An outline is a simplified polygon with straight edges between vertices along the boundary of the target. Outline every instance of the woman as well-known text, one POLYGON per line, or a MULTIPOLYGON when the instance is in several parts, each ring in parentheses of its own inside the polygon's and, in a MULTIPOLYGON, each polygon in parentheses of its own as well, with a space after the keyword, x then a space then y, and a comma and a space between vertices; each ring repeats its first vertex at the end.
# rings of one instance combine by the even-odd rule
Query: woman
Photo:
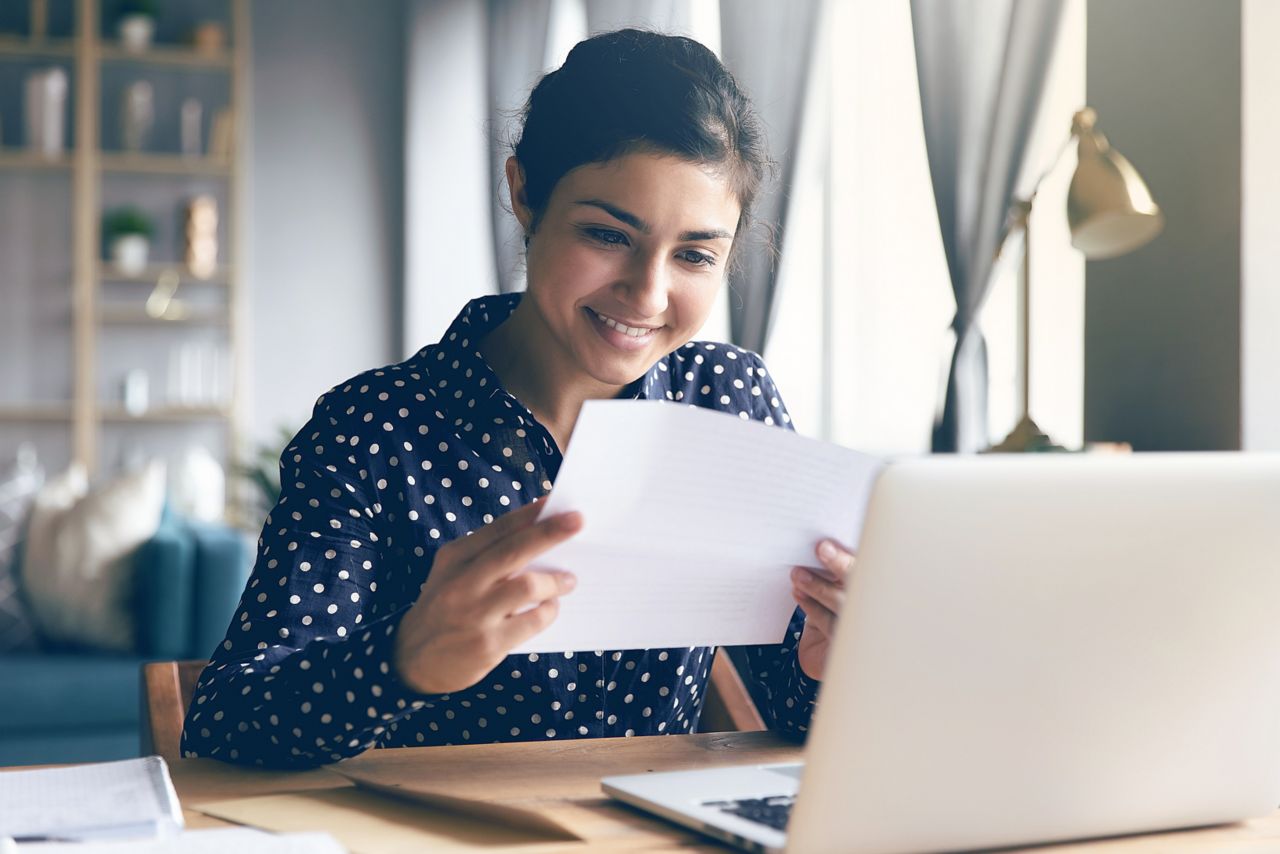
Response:
MULTIPOLYGON (((758 355, 727 345, 689 342, 710 312, 766 166, 758 125, 749 104, 714 55, 692 40, 625 29, 584 41, 532 91, 514 154, 505 164, 514 213, 526 233, 528 292, 471 300, 440 341, 399 364, 360 375, 320 397, 312 418, 282 455, 282 497, 264 524, 256 567, 225 640, 199 681, 184 730, 184 755, 277 766, 318 764, 351 756, 370 747, 693 732, 714 653, 704 648, 508 655, 508 651, 549 624, 575 581, 566 573, 519 570, 581 527, 577 512, 537 521, 537 499, 550 490, 583 401, 598 398, 663 398, 723 410, 786 427, 790 420, 758 355)), ((793 570, 796 610, 785 643, 745 648, 750 674, 766 701, 762 712, 774 728, 799 737, 807 727, 853 555, 826 540, 817 549, 826 573, 793 570)))

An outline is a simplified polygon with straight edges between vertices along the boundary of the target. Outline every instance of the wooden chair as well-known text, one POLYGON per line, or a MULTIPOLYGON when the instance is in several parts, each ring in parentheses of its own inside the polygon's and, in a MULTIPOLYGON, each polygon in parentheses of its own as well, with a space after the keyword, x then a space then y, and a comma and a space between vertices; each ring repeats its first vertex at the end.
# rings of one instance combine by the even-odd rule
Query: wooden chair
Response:
MULTIPOLYGON (((141 750, 143 755, 158 754, 170 762, 180 758, 181 733, 187 709, 192 700, 198 678, 208 662, 204 660, 149 662, 143 665, 142 692, 141 750)), ((728 655, 721 651, 714 659, 699 727, 700 732, 758 731, 766 728, 743 682, 728 655)))
POLYGON ((187 708, 192 700, 199 675, 208 664, 208 660, 156 661, 143 665, 142 680, 141 755, 159 754, 169 763, 181 757, 180 743, 182 730, 187 708))
POLYGON ((767 728, 734 664, 725 649, 718 649, 714 659, 708 683, 703 709, 698 728, 699 732, 761 731, 767 728))

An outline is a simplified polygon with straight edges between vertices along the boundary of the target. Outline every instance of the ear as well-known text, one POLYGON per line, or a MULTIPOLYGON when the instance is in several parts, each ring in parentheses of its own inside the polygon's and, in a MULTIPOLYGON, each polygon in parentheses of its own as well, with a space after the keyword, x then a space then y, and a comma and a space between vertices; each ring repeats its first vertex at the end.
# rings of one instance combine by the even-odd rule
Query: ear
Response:
POLYGON ((528 205, 525 187, 525 177, 523 169, 516 157, 513 155, 508 157, 505 163, 505 172, 509 188, 513 212, 522 228, 527 234, 531 231, 533 220, 533 214, 528 205))

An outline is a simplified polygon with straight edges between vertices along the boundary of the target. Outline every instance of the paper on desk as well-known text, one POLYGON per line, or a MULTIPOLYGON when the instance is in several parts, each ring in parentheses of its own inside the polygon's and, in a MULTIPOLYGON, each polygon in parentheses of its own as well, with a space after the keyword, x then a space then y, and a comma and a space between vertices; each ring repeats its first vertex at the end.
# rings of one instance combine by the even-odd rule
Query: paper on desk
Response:
POLYGON ((35 854, 225 854, 233 851, 237 854, 345 854, 346 850, 331 836, 325 833, 301 833, 273 834, 250 828, 227 828, 183 832, 179 835, 165 839, 150 840, 106 841, 75 843, 43 843, 17 846, 17 851, 35 854))
POLYGON ((182 813, 164 760, 157 755, 140 758, 45 769, 18 769, 0 774, 0 836, 16 837, 37 836, 85 838, 112 838, 171 835, 183 827, 182 813))
POLYGON ((790 568, 795 565, 817 566, 814 547, 825 536, 856 548, 870 492, 883 463, 874 457, 772 426, 697 407, 660 401, 588 401, 583 407, 554 488, 539 515, 580 510, 584 528, 573 538, 541 555, 534 566, 570 570, 577 576, 577 588, 562 599, 558 620, 512 652, 534 652, 780 643, 792 611, 790 568))

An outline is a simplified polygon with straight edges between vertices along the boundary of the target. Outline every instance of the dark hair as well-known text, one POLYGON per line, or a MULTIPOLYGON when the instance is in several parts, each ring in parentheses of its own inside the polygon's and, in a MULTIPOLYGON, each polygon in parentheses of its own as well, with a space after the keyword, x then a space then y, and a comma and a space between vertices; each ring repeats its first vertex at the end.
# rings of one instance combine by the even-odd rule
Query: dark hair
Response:
POLYGON ((634 151, 652 151, 722 168, 741 204, 739 236, 748 224, 751 205, 769 166, 761 127, 753 107, 722 63, 709 49, 692 39, 636 29, 624 29, 593 36, 575 45, 561 67, 541 77, 522 110, 522 130, 513 150, 525 176, 525 202, 533 213, 535 226, 560 178, 578 166, 607 161, 634 151))

